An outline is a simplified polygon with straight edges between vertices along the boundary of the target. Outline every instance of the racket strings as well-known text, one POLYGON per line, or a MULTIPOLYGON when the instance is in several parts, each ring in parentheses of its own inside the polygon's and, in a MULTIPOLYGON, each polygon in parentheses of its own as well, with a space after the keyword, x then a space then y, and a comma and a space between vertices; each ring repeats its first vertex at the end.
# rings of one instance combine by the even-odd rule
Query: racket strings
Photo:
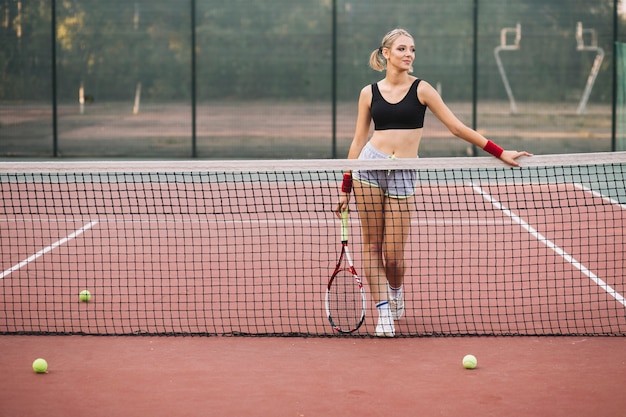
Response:
POLYGON ((359 327, 362 320, 363 308, 363 302, 361 293, 361 289, 349 269, 347 262, 343 265, 343 269, 336 274, 330 288, 329 297, 329 307, 331 318, 335 326, 344 331, 352 331, 359 327))

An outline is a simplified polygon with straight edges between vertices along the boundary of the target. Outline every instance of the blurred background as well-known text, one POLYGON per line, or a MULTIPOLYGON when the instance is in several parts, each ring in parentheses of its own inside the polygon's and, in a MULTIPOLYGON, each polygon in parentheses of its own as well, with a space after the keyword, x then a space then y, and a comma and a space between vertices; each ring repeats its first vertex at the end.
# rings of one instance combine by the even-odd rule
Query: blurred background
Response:
MULTIPOLYGON (((622 41, 626 38, 624 4, 616 0, 457 0, 435 1, 399 0, 384 2, 373 0, 185 0, 0 0, 0 158, 192 158, 215 159, 282 158, 344 158, 352 138, 359 89, 385 76, 368 68, 368 57, 389 30, 401 26, 413 34, 417 48, 414 74, 435 86, 453 111, 467 124, 507 148, 540 153, 570 153, 624 150, 623 128, 622 41)), ((420 156, 448 156, 485 155, 455 138, 429 113, 420 156)))

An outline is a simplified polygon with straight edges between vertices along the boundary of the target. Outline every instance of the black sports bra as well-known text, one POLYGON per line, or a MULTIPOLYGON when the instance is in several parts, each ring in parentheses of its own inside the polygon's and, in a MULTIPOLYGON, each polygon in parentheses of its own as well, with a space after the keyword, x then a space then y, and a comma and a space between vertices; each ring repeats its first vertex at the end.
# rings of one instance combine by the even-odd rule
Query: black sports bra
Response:
POLYGON ((371 114, 376 130, 403 129, 414 129, 423 127, 426 106, 419 101, 417 97, 417 87, 421 80, 417 78, 409 89, 406 95, 400 102, 393 104, 387 102, 382 96, 376 83, 372 84, 372 91, 371 114))

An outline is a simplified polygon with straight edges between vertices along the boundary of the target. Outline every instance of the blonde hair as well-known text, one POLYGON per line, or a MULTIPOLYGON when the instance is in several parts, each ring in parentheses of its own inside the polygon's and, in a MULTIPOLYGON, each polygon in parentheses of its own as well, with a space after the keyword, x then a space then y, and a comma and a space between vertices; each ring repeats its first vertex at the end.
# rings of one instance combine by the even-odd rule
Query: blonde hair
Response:
MULTIPOLYGON (((387 33, 383 38, 381 42, 381 46, 373 51, 370 55, 369 64, 371 68, 377 71, 381 72, 386 69, 387 63, 385 58, 382 53, 383 48, 387 48, 390 49, 393 44, 398 37, 403 36, 407 36, 413 38, 411 34, 407 30, 400 28, 396 28, 387 33)), ((412 66, 409 70, 409 73, 413 71, 412 66)))

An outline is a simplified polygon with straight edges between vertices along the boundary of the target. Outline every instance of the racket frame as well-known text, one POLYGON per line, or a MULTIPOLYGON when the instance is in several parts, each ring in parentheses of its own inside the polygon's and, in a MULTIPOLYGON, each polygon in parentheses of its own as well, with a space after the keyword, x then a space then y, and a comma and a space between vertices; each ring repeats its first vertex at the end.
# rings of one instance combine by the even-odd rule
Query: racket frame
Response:
POLYGON ((340 333, 352 333, 359 329, 365 320, 367 303, 362 280, 359 276, 354 266, 348 247, 348 231, 349 223, 348 210, 344 210, 341 214, 341 252, 334 271, 329 280, 326 291, 325 304, 327 317, 334 330, 340 333), (348 329, 342 328, 334 323, 330 309, 330 297, 332 285, 338 274, 343 271, 348 271, 354 279, 356 285, 361 296, 362 303, 361 316, 354 328, 348 329), (344 258, 347 262, 348 266, 343 268, 344 258))

